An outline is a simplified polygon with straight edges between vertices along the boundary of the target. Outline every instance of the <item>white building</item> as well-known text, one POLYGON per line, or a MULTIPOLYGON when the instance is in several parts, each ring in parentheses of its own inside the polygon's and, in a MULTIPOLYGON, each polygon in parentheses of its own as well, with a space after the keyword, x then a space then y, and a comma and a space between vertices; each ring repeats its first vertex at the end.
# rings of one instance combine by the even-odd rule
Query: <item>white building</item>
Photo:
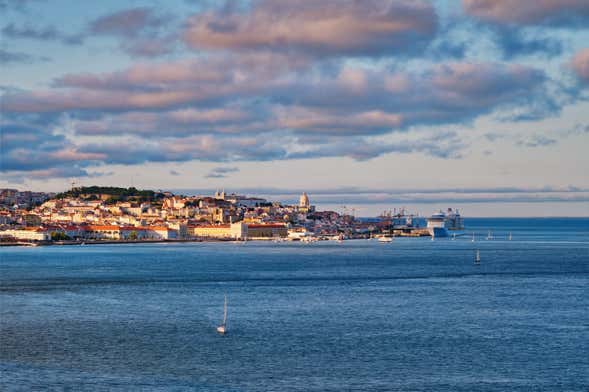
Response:
POLYGON ((50 233, 46 230, 39 228, 35 228, 31 229, 18 230, 20 229, 12 230, 7 230, 0 232, 0 236, 6 236, 21 240, 34 241, 44 241, 52 239, 50 233))

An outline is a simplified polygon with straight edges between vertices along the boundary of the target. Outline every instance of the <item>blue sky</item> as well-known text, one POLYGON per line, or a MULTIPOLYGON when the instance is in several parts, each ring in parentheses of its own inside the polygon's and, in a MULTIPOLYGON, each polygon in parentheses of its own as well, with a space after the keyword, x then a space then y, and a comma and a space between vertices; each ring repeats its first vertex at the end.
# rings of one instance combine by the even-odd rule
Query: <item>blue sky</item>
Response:
POLYGON ((70 182, 203 192, 219 188, 292 201, 304 189, 320 207, 342 209, 343 204, 367 216, 389 208, 405 206, 423 214, 448 206, 462 207, 466 215, 505 216, 589 215, 589 92, 589 2, 581 0, 543 0, 532 3, 512 0, 384 1, 127 1, 84 2, 29 0, 0 0, 1 136, 0 187, 54 191, 64 190, 70 182))

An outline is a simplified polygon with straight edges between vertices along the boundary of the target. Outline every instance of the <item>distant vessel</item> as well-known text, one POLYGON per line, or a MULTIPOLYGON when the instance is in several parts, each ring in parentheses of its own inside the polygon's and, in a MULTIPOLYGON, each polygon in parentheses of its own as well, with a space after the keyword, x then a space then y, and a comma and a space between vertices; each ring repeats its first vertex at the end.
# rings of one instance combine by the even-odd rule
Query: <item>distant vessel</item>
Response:
POLYGON ((477 265, 480 264, 480 252, 477 248, 475 256, 475 261, 473 262, 477 265))
POLYGON ((222 335, 225 335, 227 331, 226 325, 227 319, 227 297, 225 294, 224 301, 224 314, 223 321, 221 325, 216 328, 217 332, 222 335))
POLYGON ((491 232, 489 229, 488 234, 486 238, 486 240, 490 240, 494 238, 493 237, 491 232))
POLYGON ((449 231, 453 231, 453 237, 465 234, 463 232, 464 227, 462 218, 458 210, 453 210, 449 207, 446 213, 441 210, 427 218, 427 228, 431 237, 448 237, 449 231))
POLYGON ((475 233, 473 232, 472 238, 471 242, 475 242, 475 233))
POLYGON ((508 240, 511 241, 512 239, 512 234, 513 233, 509 232, 508 240))
POLYGON ((389 236, 382 236, 378 238, 378 241, 384 243, 388 243, 393 241, 393 238, 389 236))

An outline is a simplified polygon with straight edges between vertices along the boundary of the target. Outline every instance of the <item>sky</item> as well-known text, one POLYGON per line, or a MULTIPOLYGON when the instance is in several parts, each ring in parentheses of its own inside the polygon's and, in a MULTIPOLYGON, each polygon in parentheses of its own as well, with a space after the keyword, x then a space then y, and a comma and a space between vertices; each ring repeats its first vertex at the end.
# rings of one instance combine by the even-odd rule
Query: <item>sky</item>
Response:
POLYGON ((204 0, 128 1, 0 0, 0 187, 45 191, 62 191, 72 184, 126 186, 203 195, 217 189, 294 202, 304 190, 316 206, 370 216, 401 206, 424 216, 445 207, 460 208, 465 216, 589 216, 589 0, 449 0, 431 1, 341 0, 305 1, 283 0, 220 1, 204 0))

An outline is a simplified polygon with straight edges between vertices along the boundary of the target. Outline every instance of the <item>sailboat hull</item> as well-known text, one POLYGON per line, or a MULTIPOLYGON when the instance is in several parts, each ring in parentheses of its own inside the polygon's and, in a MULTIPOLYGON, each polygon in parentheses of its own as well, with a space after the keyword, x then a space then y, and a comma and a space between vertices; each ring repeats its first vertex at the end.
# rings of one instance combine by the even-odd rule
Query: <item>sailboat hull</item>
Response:
POLYGON ((226 333, 226 329, 225 326, 221 326, 217 327, 217 332, 222 335, 224 335, 226 333))

